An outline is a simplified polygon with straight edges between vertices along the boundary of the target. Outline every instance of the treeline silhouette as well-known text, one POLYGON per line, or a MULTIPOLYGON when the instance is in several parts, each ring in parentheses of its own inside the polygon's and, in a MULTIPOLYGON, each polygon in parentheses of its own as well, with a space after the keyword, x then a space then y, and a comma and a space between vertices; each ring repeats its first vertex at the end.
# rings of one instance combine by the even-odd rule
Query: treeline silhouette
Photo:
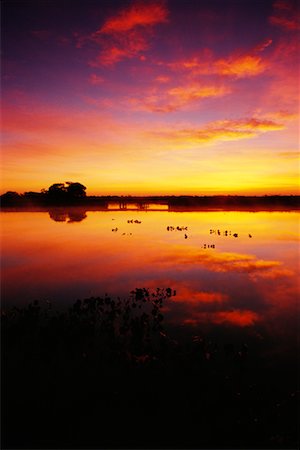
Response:
POLYGON ((86 195, 86 187, 78 182, 67 182, 65 183, 54 183, 47 189, 42 189, 41 192, 35 192, 31 191, 20 194, 13 191, 9 191, 2 195, 1 196, 1 204, 3 207, 44 206, 52 205, 56 206, 63 205, 61 206, 70 205, 80 205, 85 203, 86 195))
POLYGON ((186 195, 178 196, 117 196, 113 195, 105 196, 87 196, 85 186, 78 182, 67 182, 65 183, 54 183, 47 189, 42 189, 40 193, 31 191, 21 194, 13 191, 9 191, 1 195, 1 208, 8 208, 44 207, 53 206, 86 206, 84 207, 107 209, 109 203, 114 203, 122 205, 122 209, 126 209, 126 205, 138 205, 142 208, 148 204, 162 204, 167 205, 170 211, 199 210, 213 209, 242 210, 253 210, 272 209, 279 210, 300 209, 300 195, 275 195, 253 196, 227 195, 201 196, 190 196, 186 195))
MULTIPOLYGON (((2 448, 225 448, 296 448, 297 435, 296 414, 297 409, 295 368, 286 354, 276 353, 275 358, 265 356, 270 344, 282 346, 282 341, 277 342, 275 336, 261 338, 263 331, 253 333, 246 328, 235 332, 230 328, 214 327, 214 334, 203 333, 201 328, 188 327, 187 333, 182 327, 173 327, 165 323, 164 313, 176 293, 170 288, 151 290, 137 287, 127 298, 95 297, 77 301, 68 309, 55 310, 51 303, 36 301, 23 308, 12 308, 2 314, 2 448)), ((288 350, 295 356, 293 344, 288 350)))

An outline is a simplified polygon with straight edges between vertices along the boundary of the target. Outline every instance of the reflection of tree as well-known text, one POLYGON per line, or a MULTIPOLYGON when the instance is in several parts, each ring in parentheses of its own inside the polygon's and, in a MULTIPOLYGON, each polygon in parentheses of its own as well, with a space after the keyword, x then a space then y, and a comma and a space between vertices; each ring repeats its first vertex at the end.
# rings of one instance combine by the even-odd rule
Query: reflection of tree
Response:
POLYGON ((79 222, 83 220, 87 217, 86 212, 87 211, 81 210, 75 210, 73 211, 69 211, 68 214, 69 219, 68 221, 69 223, 74 222, 79 222))
POLYGON ((68 215, 65 211, 51 210, 50 209, 49 214, 50 218, 55 221, 58 222, 65 222, 67 220, 68 216, 68 215))
POLYGON ((56 209, 52 209, 49 211, 49 215, 51 219, 57 222, 66 222, 70 223, 79 222, 83 220, 87 217, 86 212, 85 210, 80 209, 68 210, 56 209))

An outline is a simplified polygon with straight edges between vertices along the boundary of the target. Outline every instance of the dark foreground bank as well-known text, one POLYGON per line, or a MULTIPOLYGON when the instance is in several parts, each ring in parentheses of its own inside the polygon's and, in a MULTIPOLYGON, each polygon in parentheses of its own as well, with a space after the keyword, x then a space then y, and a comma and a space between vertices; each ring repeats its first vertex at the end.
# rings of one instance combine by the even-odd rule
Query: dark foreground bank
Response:
POLYGON ((2 448, 106 448, 211 448, 298 449, 297 420, 297 341, 293 332, 285 343, 263 330, 250 331, 246 328, 238 331, 217 325, 211 333, 200 328, 176 327, 164 323, 164 309, 175 293, 170 289, 161 289, 151 293, 145 289, 136 289, 127 299, 93 298, 76 302, 69 310, 54 311, 50 304, 41 306, 36 302, 23 309, 13 309, 2 314, 2 448))

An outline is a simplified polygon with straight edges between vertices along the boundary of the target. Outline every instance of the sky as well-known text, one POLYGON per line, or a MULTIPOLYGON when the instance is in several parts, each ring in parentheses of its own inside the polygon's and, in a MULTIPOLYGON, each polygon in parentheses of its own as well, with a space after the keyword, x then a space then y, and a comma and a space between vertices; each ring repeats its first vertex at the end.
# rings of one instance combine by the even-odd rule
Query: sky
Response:
POLYGON ((1 193, 8 191, 40 191, 54 183, 70 181, 84 183, 88 195, 204 195, 227 194, 248 195, 299 194, 299 2, 295 0, 90 0, 3 0, 2 5, 2 49, 1 68, 2 112, 1 193))

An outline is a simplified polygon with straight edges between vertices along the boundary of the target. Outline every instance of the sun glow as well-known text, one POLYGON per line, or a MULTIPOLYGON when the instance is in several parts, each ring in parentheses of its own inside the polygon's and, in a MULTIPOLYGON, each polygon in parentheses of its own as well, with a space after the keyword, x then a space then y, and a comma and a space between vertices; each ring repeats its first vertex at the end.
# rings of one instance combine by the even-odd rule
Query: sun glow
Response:
MULTIPOLYGON (((43 25, 30 27, 24 19, 19 30, 14 24, 19 22, 6 10, 5 73, 3 78, 2 159, 1 189, 21 192, 45 188, 57 181, 77 180, 88 186, 88 194, 235 194, 297 194, 299 171, 298 138, 298 48, 296 42, 296 20, 291 15, 292 8, 279 8, 276 2, 268 17, 257 19, 251 14, 241 33, 240 22, 245 13, 242 6, 235 5, 229 27, 220 10, 210 5, 206 26, 199 29, 198 16, 205 15, 201 4, 195 6, 195 14, 186 11, 189 33, 183 33, 184 21, 179 19, 183 5, 166 1, 136 2, 132 1, 122 7, 116 2, 109 8, 104 7, 94 16, 82 9, 85 21, 80 29, 75 16, 62 23, 56 22, 50 5, 41 18, 43 25), (46 50, 42 56, 41 45, 46 50), (14 42, 20 43, 16 50, 14 42), (222 18, 222 25, 216 26, 222 18)), ((21 8, 15 11, 16 16, 30 14, 21 8)))

